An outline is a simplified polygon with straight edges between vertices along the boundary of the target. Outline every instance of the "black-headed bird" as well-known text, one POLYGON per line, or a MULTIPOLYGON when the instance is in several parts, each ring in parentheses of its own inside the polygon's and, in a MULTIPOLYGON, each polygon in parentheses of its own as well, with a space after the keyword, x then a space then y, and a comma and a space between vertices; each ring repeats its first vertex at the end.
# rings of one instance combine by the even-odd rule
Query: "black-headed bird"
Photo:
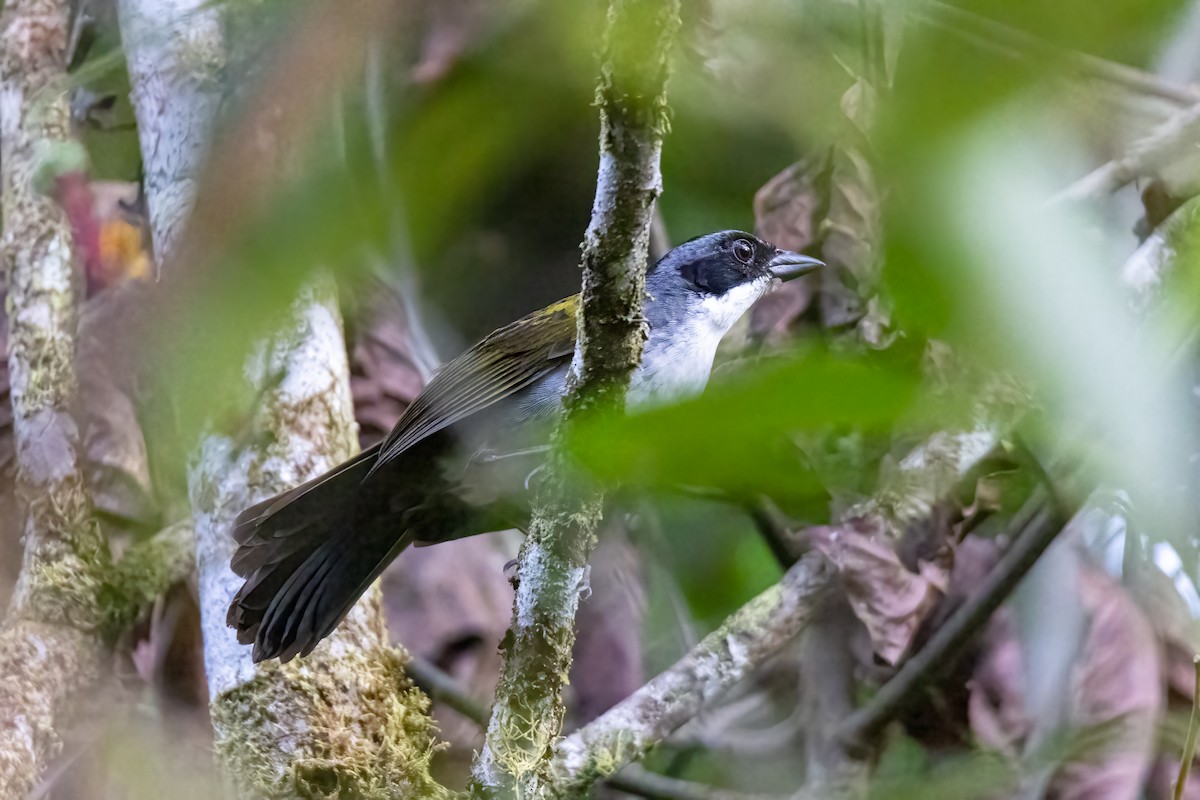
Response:
MULTIPOLYGON (((552 424, 559 413, 575 348, 579 296, 573 296, 502 327, 441 368, 402 415, 386 439, 317 478, 245 510, 236 520, 233 571, 246 579, 230 605, 227 621, 243 644, 254 643, 253 660, 303 656, 332 631, 388 563, 408 545, 423 545, 523 525, 529 509, 516 490, 531 471, 530 457, 544 450, 552 424)), ((644 311, 648 332, 641 361, 631 378, 625 405, 632 410, 675 401, 703 391, 720 341, 737 320, 778 281, 795 278, 822 266, 816 259, 779 249, 746 232, 726 231, 695 238, 671 250, 647 272, 644 311)))

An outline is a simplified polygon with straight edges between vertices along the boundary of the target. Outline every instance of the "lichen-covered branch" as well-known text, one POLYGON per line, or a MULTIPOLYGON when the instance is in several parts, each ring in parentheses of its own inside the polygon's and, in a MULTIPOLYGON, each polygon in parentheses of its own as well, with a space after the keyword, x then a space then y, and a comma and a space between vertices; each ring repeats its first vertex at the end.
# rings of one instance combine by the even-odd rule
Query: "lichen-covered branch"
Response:
POLYGON ((913 696, 957 656, 965 644, 978 632, 1031 568, 1062 528, 1064 514, 1040 492, 1029 500, 1012 525, 1013 542, 996 567, 987 576, 978 594, 962 605, 935 633, 927 644, 906 661, 898 673, 882 687, 870 702, 845 719, 839 727, 837 737, 851 748, 858 749, 896 715, 913 696))
MULTIPOLYGON (((576 352, 564 402, 565 418, 554 437, 559 443, 575 417, 583 412, 616 413, 622 409, 629 380, 640 359, 646 334, 642 311, 652 210, 661 188, 660 153, 667 122, 666 88, 673 40, 680 23, 680 0, 611 0, 597 100, 601 120, 599 172, 592 216, 583 244, 583 286, 576 352)), ((504 644, 506 657, 483 750, 473 766, 473 792, 486 796, 537 796, 544 782, 547 758, 565 716, 561 693, 571 665, 576 609, 602 508, 602 494, 580 485, 566 456, 556 447, 547 464, 520 559, 513 622, 504 644)))
POLYGON ((9 365, 20 492, 26 509, 24 569, 12 601, 10 617, 66 622, 77 607, 90 605, 98 569, 95 556, 103 554, 102 539, 92 522, 80 464, 78 428, 68 412, 77 387, 74 366, 77 293, 80 287, 74 268, 68 220, 50 197, 38 191, 38 185, 53 174, 56 158, 75 147, 68 140, 68 110, 62 94, 67 84, 64 63, 66 3, 48 0, 7 3, 3 36, 0 153, 3 170, 4 249, 8 280, 9 328, 9 365), (79 581, 61 581, 74 575, 79 581))
POLYGON ((433 751, 432 725, 426 713, 428 702, 408 681, 402 669, 407 655, 387 643, 378 588, 370 590, 328 639, 309 657, 286 664, 252 664, 249 648, 239 644, 225 621, 227 605, 242 581, 229 568, 234 546, 230 533, 234 517, 245 506, 316 476, 357 449, 341 323, 331 291, 309 290, 295 303, 292 329, 280 334, 253 367, 259 382, 276 381, 263 396, 253 424, 268 444, 241 447, 231 439, 211 434, 204 440, 189 479, 196 528, 204 650, 217 757, 245 794, 270 797, 439 797, 444 791, 428 778, 428 761, 433 751))
POLYGON ((119 18, 145 170, 144 179, 155 252, 173 252, 183 223, 193 203, 202 166, 211 140, 210 134, 221 100, 220 74, 224 54, 219 17, 207 0, 119 0, 119 18))
POLYGON ((62 745, 61 730, 69 714, 101 677, 103 647, 96 630, 100 620, 95 594, 108 556, 93 517, 81 467, 79 431, 69 412, 77 386, 74 365, 79 282, 74 268, 70 227, 61 209, 43 192, 68 160, 77 163, 80 155, 68 138, 65 59, 68 7, 66 0, 10 0, 0 16, 0 161, 9 312, 9 368, 17 465, 17 489, 22 505, 25 551, 22 569, 0 637, 0 798, 25 797, 62 745))
POLYGON ((834 573, 826 559, 817 554, 809 554, 788 571, 781 581, 741 608, 671 668, 652 679, 643 688, 589 724, 559 742, 555 747, 548 795, 554 797, 581 797, 591 784, 615 773, 630 762, 635 761, 735 685, 790 641, 808 624, 817 605, 832 582, 834 573))
MULTIPOLYGON (((265 797, 438 797, 445 793, 427 774, 434 741, 425 698, 412 688, 402 670, 406 655, 388 645, 377 588, 369 590, 338 628, 310 657, 285 665, 252 663, 250 652, 225 625, 226 608, 241 582, 229 568, 234 545, 230 532, 236 513, 254 502, 301 483, 353 454, 357 443, 341 320, 331 282, 319 279, 294 302, 289 328, 261 346, 246 371, 261 395, 250 425, 252 443, 214 434, 202 439, 187 481, 194 519, 205 663, 217 757, 242 795, 265 797)), ((131 73, 148 176, 155 176, 148 188, 158 259, 168 262, 178 254, 183 215, 193 203, 216 107, 210 92, 223 60, 217 5, 166 0, 122 0, 122 30, 143 40, 126 42, 135 63, 131 73), (156 107, 154 97, 172 106, 198 97, 207 118, 194 108, 174 114, 156 107), (200 42, 179 31, 206 31, 200 42)))
POLYGON ((61 751, 63 743, 62 726, 78 708, 78 704, 101 679, 103 651, 97 638, 91 632, 26 619, 8 623, 0 631, 0 784, 0 799, 15 800, 26 797, 37 784, 47 766, 61 751))
POLYGON ((1180 263, 1185 264, 1194 263, 1195 248, 1200 241, 1197 235, 1200 231, 1200 198, 1193 197, 1168 216, 1146 239, 1126 261, 1121 270, 1121 281, 1133 297, 1133 301, 1138 311, 1145 313, 1155 306, 1162 297, 1164 284, 1180 263))
POLYGON ((1180 111, 1167 119, 1144 138, 1134 143, 1119 157, 1102 165, 1067 188, 1054 198, 1055 203, 1075 203, 1103 198, 1141 177, 1163 175, 1185 163, 1183 180, 1172 174, 1167 174, 1168 183, 1180 191, 1194 191, 1197 185, 1196 142, 1200 132, 1200 103, 1180 111))

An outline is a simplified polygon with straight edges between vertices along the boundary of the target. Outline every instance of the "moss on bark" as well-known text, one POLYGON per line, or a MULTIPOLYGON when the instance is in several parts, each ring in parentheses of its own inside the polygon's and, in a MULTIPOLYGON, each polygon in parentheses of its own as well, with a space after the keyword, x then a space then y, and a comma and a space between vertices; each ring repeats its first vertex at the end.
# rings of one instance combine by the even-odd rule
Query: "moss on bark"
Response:
POLYGON ((133 545, 105 576, 98 595, 103 631, 110 640, 134 623, 145 608, 174 584, 187 578, 195 569, 194 533, 190 521, 172 525, 150 538, 133 545))
POLYGON ((820 601, 833 584, 834 570, 820 555, 812 554, 801 559, 780 581, 735 612, 677 663, 592 722, 558 742, 542 796, 565 799, 584 795, 594 783, 609 777, 650 750, 790 642, 810 622, 820 601))
POLYGON ((79 702, 95 689, 103 676, 104 652, 97 637, 88 632, 67 626, 25 620, 9 621, 0 633, 0 798, 7 800, 26 797, 36 785, 47 764, 62 750, 64 738, 64 720, 77 711, 79 702))
POLYGON ((679 0, 612 0, 597 99, 601 117, 600 162, 593 213, 583 246, 583 289, 575 361, 564 399, 565 417, 556 433, 519 562, 520 583, 515 602, 513 624, 504 644, 505 660, 483 751, 474 765, 472 791, 480 796, 540 796, 547 777, 548 759, 566 713, 561 696, 572 662, 575 616, 604 501, 601 491, 582 482, 559 445, 574 420, 581 413, 619 413, 632 375, 639 362, 646 335, 642 309, 652 207, 661 190, 660 153, 667 122, 666 89, 672 46, 680 21, 679 0))
POLYGON ((266 665, 254 679, 221 694, 211 704, 214 726, 218 732, 217 755, 245 794, 273 798, 362 798, 369 800, 406 797, 435 799, 452 795, 429 777, 429 762, 436 749, 433 725, 428 715, 429 700, 406 678, 403 667, 408 657, 401 648, 379 646, 346 651, 332 671, 321 659, 266 665), (296 741, 279 740, 279 728, 295 729, 295 719, 279 719, 279 714, 302 714, 306 725, 296 741))
POLYGON ((206 663, 217 757, 244 796, 324 798, 442 797, 448 794, 429 777, 428 766, 436 741, 425 698, 404 678, 404 652, 389 647, 377 587, 368 592, 330 636, 309 655, 282 666, 276 661, 252 665, 249 647, 239 645, 224 620, 228 603, 241 582, 229 568, 234 543, 229 535, 234 515, 248 504, 301 483, 351 455, 357 448, 341 322, 330 286, 323 282, 297 299, 291 327, 265 348, 249 370, 264 386, 252 427, 262 435, 253 446, 239 448, 223 438, 211 435, 203 445, 190 477, 196 531, 206 663))
POLYGON ((17 469, 17 489, 24 517, 25 550, 22 570, 0 637, 0 799, 27 796, 62 748, 62 732, 72 714, 101 678, 103 649, 95 631, 101 619, 95 597, 108 556, 94 519, 80 468, 79 432, 69 413, 77 386, 74 371, 76 310, 80 281, 73 264, 70 228, 62 210, 36 187, 38 177, 63 166, 54 160, 69 149, 65 58, 68 10, 66 0, 8 0, 0 17, 0 156, 4 229, 3 252, 7 276, 9 327, 8 360, 17 469))

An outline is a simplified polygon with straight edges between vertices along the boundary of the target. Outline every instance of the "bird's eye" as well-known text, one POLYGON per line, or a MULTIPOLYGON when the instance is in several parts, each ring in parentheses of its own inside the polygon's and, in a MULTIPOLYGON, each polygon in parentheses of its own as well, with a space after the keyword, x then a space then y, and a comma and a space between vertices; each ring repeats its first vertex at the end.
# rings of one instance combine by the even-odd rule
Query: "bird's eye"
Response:
POLYGON ((747 265, 752 262, 754 254, 754 247, 747 239, 738 239, 733 244, 732 251, 735 257, 742 263, 747 265))

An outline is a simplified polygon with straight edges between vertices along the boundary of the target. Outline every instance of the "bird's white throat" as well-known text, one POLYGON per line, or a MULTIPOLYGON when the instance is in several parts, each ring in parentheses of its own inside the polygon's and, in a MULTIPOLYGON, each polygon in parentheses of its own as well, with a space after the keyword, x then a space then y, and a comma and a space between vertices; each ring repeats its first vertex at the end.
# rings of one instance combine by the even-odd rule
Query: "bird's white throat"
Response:
POLYGON ((758 280, 737 285, 721 296, 693 296, 688 299, 689 307, 673 319, 652 327, 647 340, 640 365, 632 378, 628 395, 629 408, 646 408, 677 401, 701 393, 706 385, 720 341, 743 315, 770 287, 773 279, 765 277, 758 280))

